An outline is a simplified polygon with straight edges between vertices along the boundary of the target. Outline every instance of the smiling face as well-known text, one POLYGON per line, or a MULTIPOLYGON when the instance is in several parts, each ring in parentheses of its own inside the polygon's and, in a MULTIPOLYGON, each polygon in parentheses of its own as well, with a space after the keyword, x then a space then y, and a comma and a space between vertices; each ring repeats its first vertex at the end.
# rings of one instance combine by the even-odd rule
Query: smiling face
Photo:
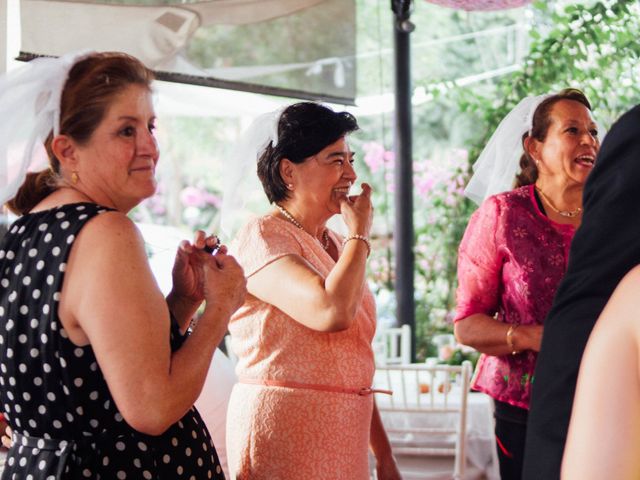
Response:
POLYGON ((353 155, 344 136, 337 141, 326 147, 318 153, 299 164, 289 164, 293 166, 292 179, 295 189, 296 200, 300 200, 305 205, 319 209, 329 216, 340 213, 340 201, 348 195, 350 189, 357 177, 353 165, 353 155))
POLYGON ((151 93, 146 86, 133 84, 115 96, 102 121, 95 130, 86 144, 77 146, 77 170, 80 181, 79 188, 93 200, 126 212, 146 198, 154 194, 156 187, 155 170, 159 155, 158 147, 154 134, 155 115, 152 103, 151 93))
POLYGON ((538 166, 540 174, 553 177, 567 184, 578 184, 583 185, 592 169, 600 146, 597 127, 588 108, 579 102, 572 100, 563 99, 554 104, 550 112, 550 124, 544 142, 532 139, 527 145, 530 154, 535 160, 540 162, 538 166))

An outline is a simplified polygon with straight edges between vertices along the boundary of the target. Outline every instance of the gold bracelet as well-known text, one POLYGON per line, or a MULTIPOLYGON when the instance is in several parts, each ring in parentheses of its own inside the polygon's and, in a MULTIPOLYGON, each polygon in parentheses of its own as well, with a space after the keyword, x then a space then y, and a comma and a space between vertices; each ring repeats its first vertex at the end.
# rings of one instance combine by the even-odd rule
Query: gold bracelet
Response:
POLYGON ((508 347, 511 351, 511 355, 515 355, 519 353, 516 349, 513 340, 513 335, 515 331, 519 326, 518 324, 513 324, 511 325, 510 325, 506 333, 506 342, 508 347))
POLYGON ((364 241, 367 247, 367 257, 370 255, 371 251, 371 245, 369 239, 365 236, 357 234, 353 235, 351 235, 343 239, 342 244, 343 248, 347 242, 353 240, 359 240, 364 241))

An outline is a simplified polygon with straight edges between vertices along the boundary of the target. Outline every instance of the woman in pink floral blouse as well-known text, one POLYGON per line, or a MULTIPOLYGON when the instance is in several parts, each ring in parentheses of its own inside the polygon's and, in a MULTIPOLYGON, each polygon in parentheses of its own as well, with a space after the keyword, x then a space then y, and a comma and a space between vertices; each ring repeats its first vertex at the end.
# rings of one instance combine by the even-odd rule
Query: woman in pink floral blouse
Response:
POLYGON ((461 343, 472 346, 483 354, 479 360, 472 387, 489 395, 495 399, 496 435, 502 480, 521 479, 526 423, 535 363, 543 332, 543 322, 551 306, 556 289, 565 272, 570 243, 582 217, 582 191, 599 149, 597 127, 591 115, 591 106, 582 92, 570 88, 557 94, 526 98, 501 123, 477 164, 476 175, 482 175, 483 166, 492 165, 484 174, 490 179, 486 183, 472 178, 469 189, 483 182, 486 199, 472 216, 459 249, 457 307, 455 321, 455 334, 461 343), (517 158, 520 154, 521 172, 516 176, 515 189, 503 193, 491 181, 500 175, 507 179, 517 168, 517 158))

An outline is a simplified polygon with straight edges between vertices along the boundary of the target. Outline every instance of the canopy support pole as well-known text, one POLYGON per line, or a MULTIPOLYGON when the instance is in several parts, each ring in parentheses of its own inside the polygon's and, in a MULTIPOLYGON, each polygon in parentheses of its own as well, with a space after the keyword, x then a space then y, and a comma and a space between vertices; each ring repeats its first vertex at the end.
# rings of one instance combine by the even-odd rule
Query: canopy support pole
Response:
POLYGON ((416 362, 416 338, 414 284, 414 249, 412 155, 412 98, 410 34, 415 28, 410 21, 412 6, 412 0, 392 0, 391 5, 394 16, 394 47, 395 67, 394 82, 395 98, 394 146, 395 154, 395 224, 394 237, 396 266, 396 296, 397 308, 396 313, 397 323, 411 326, 411 361, 416 362))

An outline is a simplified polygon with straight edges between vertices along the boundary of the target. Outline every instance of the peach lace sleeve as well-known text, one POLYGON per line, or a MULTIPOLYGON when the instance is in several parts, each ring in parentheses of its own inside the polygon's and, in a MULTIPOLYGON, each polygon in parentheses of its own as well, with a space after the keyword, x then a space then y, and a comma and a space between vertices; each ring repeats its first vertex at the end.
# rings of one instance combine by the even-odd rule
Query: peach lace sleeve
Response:
POLYGON ((247 277, 252 275, 269 264, 286 255, 302 255, 302 247, 290 228, 282 222, 267 216, 252 220, 240 230, 236 238, 231 245, 231 253, 236 255, 244 270, 247 277))

